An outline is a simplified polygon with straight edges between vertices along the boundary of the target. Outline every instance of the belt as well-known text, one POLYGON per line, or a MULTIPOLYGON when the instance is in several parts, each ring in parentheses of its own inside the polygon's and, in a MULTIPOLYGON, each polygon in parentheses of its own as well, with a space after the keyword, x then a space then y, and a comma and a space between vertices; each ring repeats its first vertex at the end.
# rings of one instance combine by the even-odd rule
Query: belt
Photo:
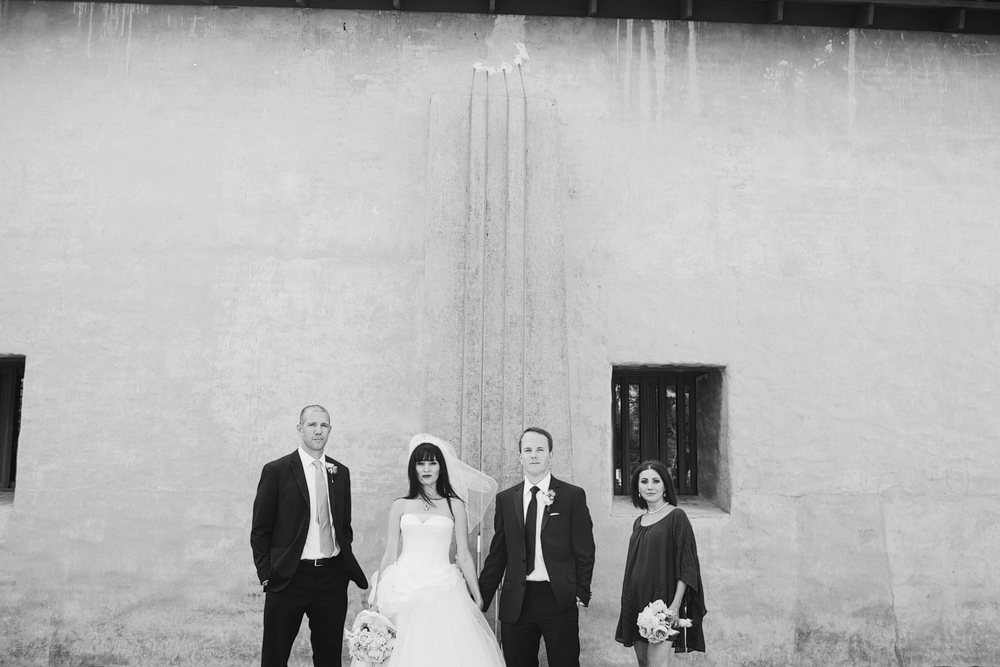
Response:
POLYGON ((328 557, 330 558, 312 559, 300 559, 300 565, 304 565, 312 567, 323 567, 332 564, 336 557, 328 557))

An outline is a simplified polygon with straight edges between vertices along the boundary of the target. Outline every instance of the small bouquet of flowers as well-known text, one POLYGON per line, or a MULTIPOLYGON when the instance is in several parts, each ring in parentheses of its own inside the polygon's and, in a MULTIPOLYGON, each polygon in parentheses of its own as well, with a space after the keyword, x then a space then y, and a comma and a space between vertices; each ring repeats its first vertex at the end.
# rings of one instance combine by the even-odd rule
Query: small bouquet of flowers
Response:
MULTIPOLYGON (((663 600, 654 600, 638 615, 637 622, 640 634, 651 643, 661 643, 670 639, 680 631, 671 626, 674 620, 673 615, 663 600)), ((678 627, 687 628, 692 626, 691 619, 676 619, 678 627)))
POLYGON ((369 667, 382 664, 391 654, 393 649, 396 635, 396 628, 385 616, 373 611, 363 610, 357 616, 351 629, 345 632, 345 638, 348 642, 349 650, 352 660, 351 667, 369 667))

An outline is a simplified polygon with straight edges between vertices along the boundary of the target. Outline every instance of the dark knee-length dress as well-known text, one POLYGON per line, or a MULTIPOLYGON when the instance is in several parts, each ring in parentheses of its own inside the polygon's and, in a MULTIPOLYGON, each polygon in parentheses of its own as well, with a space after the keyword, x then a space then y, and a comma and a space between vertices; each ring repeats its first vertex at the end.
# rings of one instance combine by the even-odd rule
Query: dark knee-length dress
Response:
POLYGON ((636 641, 645 642, 638 629, 637 616, 650 602, 659 599, 669 606, 673 600, 679 579, 688 586, 680 607, 680 617, 691 619, 693 627, 681 630, 672 639, 675 652, 706 651, 702 623, 706 610, 695 537, 689 519, 681 509, 675 507, 668 516, 649 526, 641 525, 641 515, 634 524, 625 567, 622 596, 622 607, 615 639, 629 647, 636 641))

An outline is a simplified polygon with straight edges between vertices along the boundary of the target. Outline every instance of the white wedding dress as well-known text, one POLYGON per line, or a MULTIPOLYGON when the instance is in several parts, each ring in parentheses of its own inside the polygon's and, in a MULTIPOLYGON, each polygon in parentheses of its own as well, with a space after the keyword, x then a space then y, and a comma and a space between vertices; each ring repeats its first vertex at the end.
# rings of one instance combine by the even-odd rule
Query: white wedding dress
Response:
POLYGON ((385 663, 385 667, 504 667, 504 659, 493 633, 468 593, 464 579, 458 567, 448 559, 454 525, 453 519, 440 515, 407 513, 400 517, 400 529, 403 546, 396 563, 386 568, 378 584, 377 603, 380 612, 393 620, 397 627, 397 636, 393 653, 385 663))

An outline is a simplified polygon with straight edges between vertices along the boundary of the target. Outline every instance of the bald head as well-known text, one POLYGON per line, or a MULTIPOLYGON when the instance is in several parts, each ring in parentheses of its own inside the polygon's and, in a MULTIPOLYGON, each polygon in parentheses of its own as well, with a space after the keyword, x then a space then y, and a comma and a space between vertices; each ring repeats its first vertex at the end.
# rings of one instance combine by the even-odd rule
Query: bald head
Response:
POLYGON ((316 411, 320 411, 325 414, 327 423, 330 421, 330 414, 328 410, 320 405, 310 405, 303 408, 300 413, 300 417, 299 424, 303 424, 306 416, 307 412, 315 410, 316 411))

